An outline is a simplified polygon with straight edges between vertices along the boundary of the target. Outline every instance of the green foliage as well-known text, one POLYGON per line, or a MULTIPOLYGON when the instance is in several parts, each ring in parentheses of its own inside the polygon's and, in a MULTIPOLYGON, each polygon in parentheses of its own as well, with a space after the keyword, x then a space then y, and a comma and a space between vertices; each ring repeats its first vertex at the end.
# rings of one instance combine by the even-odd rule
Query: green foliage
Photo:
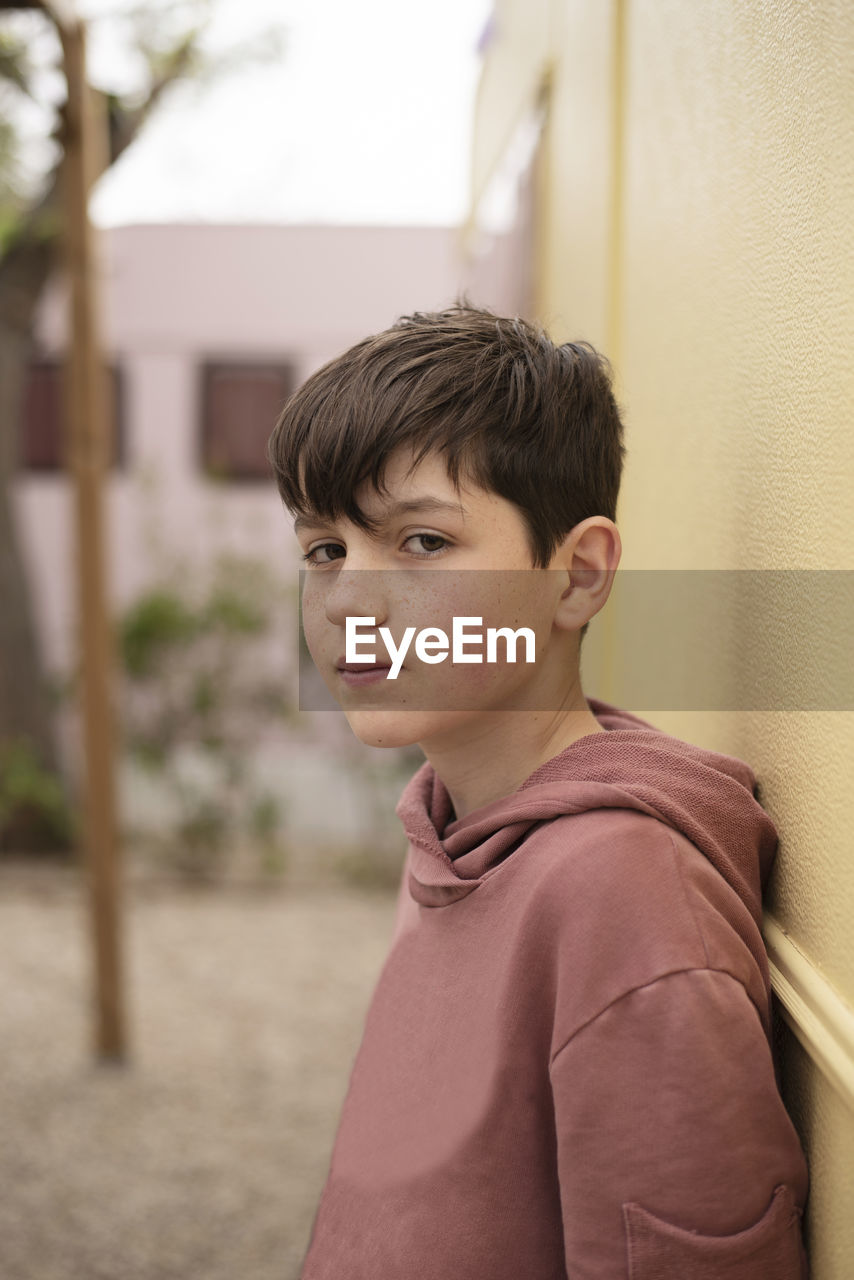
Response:
POLYGON ((205 606, 203 617, 203 625, 211 629, 219 627, 232 634, 257 635, 264 631, 269 621, 269 615, 258 601, 236 591, 233 585, 225 584, 217 584, 214 588, 205 606))
POLYGON ((199 619, 174 592, 161 588, 155 588, 140 598, 128 611, 120 623, 118 639, 123 666, 130 676, 139 679, 152 675, 167 655, 176 648, 186 646, 199 631, 199 619))
POLYGON ((0 849, 19 851, 68 849, 74 837, 74 826, 71 811, 59 780, 42 766, 33 747, 26 739, 17 738, 0 744, 0 849))
POLYGON ((14 244, 19 232, 21 221, 18 211, 9 203, 4 203, 0 194, 0 257, 4 256, 14 244))
POLYGON ((249 828, 258 839, 267 840, 274 836, 280 820, 280 806, 276 798, 268 793, 264 793, 256 798, 249 812, 249 828))
POLYGON ((25 42, 19 34, 7 28, 0 30, 0 81, 13 86, 26 97, 32 97, 30 89, 30 79, 32 71, 25 42))
POLYGON ((195 878, 210 877, 216 871, 232 827, 231 815, 227 805, 220 798, 204 795, 197 795, 191 800, 185 797, 184 809, 175 826, 172 840, 167 842, 166 851, 170 861, 176 869, 195 878))
POLYGON ((203 718, 212 715, 218 707, 220 695, 210 673, 202 671, 194 676, 190 697, 192 710, 198 716, 203 718))
POLYGON ((210 874, 231 846, 247 841, 255 847, 265 869, 275 870, 283 859, 278 847, 279 807, 272 795, 257 792, 249 763, 254 748, 267 730, 295 714, 280 678, 270 672, 270 631, 282 591, 262 563, 226 556, 217 561, 207 580, 186 572, 179 577, 183 585, 159 583, 133 602, 118 621, 117 635, 122 671, 123 722, 127 752, 155 776, 175 817, 165 843, 172 865, 189 874, 210 874))
POLYGON ((17 238, 22 222, 22 210, 24 203, 21 190, 22 184, 19 142, 11 122, 2 116, 2 98, 0 98, 0 255, 5 254, 17 238))
POLYGON ((284 872, 286 865, 285 851, 278 835, 282 816, 280 803, 272 794, 263 792, 254 798, 248 814, 248 827, 256 847, 259 851, 262 870, 268 875, 279 876, 284 872))

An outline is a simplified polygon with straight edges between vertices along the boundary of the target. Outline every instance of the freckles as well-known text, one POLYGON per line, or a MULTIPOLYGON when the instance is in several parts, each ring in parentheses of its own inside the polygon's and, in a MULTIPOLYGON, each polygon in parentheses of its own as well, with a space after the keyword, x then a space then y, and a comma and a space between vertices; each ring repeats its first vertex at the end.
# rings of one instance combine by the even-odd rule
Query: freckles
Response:
POLYGON ((302 620, 302 627, 306 644, 312 657, 315 658, 320 645, 323 629, 316 615, 307 614, 303 611, 302 620))
POLYGON ((300 611, 304 627, 306 631, 309 625, 316 627, 318 623, 324 616, 324 598, 317 588, 312 589, 305 586, 300 601, 300 611))

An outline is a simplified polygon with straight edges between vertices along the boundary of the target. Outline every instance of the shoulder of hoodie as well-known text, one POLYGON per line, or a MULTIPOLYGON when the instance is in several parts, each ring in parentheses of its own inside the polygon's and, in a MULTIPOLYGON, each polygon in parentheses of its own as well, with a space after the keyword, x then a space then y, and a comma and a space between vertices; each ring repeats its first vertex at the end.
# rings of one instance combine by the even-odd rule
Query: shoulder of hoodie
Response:
POLYGON ((653 816, 629 809, 602 809, 558 816, 528 835, 527 889, 523 895, 540 939, 551 936, 551 952, 571 970, 591 966, 590 957, 595 957, 595 969, 607 977, 607 990, 601 994, 605 1002, 666 975, 685 970, 715 969, 727 972, 741 983, 759 1006, 764 1002, 765 978, 756 956, 763 954, 761 936, 746 906, 701 851, 681 833, 653 816))

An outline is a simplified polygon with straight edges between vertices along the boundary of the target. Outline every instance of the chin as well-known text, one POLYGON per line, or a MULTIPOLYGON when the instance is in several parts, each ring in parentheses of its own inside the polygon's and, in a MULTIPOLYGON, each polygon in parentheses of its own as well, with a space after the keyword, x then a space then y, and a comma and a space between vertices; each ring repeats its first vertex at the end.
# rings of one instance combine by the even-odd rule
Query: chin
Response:
POLYGON ((470 718, 470 713, 446 711, 445 712, 389 709, 364 709, 345 712, 350 727, 356 737, 365 744, 380 748, 396 748, 419 744, 453 729, 461 722, 470 718))

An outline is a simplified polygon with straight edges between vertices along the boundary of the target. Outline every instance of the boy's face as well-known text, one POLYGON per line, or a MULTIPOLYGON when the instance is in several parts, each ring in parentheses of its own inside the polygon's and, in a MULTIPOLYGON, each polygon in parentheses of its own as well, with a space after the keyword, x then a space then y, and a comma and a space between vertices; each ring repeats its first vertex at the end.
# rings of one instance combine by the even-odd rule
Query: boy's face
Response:
POLYGON ((385 472, 386 495, 368 489, 357 495, 362 512, 381 523, 377 533, 368 533, 348 521, 296 520, 295 528, 306 564, 302 604, 305 635, 312 658, 358 738, 374 746, 447 745, 493 711, 543 707, 543 699, 554 695, 542 685, 556 650, 577 657, 576 636, 554 625, 555 611, 569 584, 569 573, 534 568, 526 526, 519 510, 500 496, 477 487, 454 488, 441 457, 431 453, 407 476, 413 458, 409 450, 391 455, 385 472), (536 634, 536 662, 525 662, 525 644, 519 640, 516 663, 507 663, 504 642, 498 642, 498 663, 454 663, 451 653, 439 664, 419 660, 412 640, 396 680, 389 679, 384 668, 392 661, 378 628, 386 627, 399 648, 406 628, 438 627, 451 637, 454 617, 481 617, 484 637, 489 626, 530 627, 536 634), (374 617, 374 627, 362 626, 362 654, 375 654, 377 666, 366 674, 345 669, 347 617, 374 617))

